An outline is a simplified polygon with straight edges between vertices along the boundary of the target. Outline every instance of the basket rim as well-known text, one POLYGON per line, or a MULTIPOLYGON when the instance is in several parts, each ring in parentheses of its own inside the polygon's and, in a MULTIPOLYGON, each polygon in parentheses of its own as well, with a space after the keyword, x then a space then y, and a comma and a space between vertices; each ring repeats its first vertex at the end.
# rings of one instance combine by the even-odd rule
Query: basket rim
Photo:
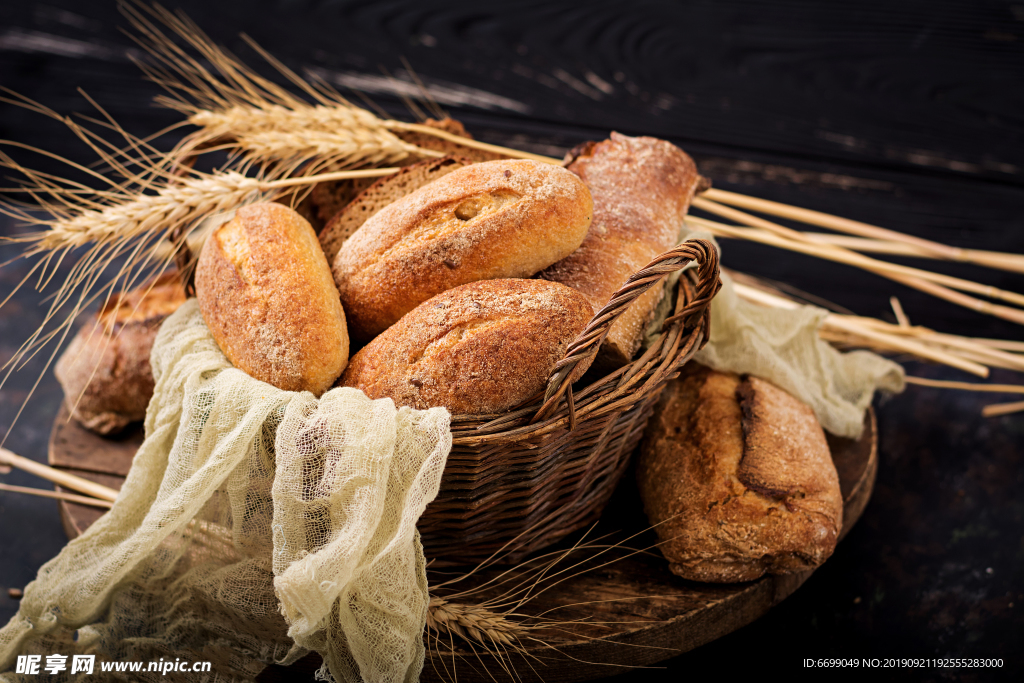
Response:
POLYGON ((568 347, 564 356, 551 372, 544 395, 534 397, 504 413, 481 415, 460 414, 451 416, 453 445, 467 446, 518 442, 550 433, 568 426, 573 432, 580 419, 596 419, 626 409, 650 390, 664 382, 707 343, 710 330, 710 303, 721 287, 718 249, 710 240, 696 238, 687 240, 659 255, 630 278, 594 316, 585 328, 568 347), (572 376, 581 363, 589 364, 597 354, 611 326, 637 298, 671 274, 683 269, 695 262, 698 268, 686 270, 679 281, 675 312, 665 320, 654 341, 641 356, 576 391, 572 385, 572 376), (651 377, 644 377, 655 363, 659 366, 651 377))

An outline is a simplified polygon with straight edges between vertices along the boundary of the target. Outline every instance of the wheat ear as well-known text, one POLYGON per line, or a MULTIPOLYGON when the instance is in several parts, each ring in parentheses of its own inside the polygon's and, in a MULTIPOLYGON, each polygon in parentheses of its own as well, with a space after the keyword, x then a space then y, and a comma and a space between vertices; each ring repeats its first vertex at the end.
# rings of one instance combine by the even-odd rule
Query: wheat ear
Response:
POLYGON ((251 46, 306 95, 305 100, 263 77, 216 44, 183 14, 174 14, 158 6, 148 8, 124 4, 121 8, 137 32, 133 39, 154 58, 149 62, 136 61, 149 79, 163 87, 167 93, 156 101, 184 114, 199 130, 184 138, 169 156, 179 161, 198 153, 227 149, 243 173, 253 166, 261 166, 264 175, 283 177, 302 172, 308 174, 360 166, 397 163, 409 158, 444 156, 439 152, 423 149, 396 136, 381 119, 351 103, 327 86, 308 83, 246 37, 251 46), (157 24, 162 24, 184 41, 184 47, 163 32, 157 24), (202 60, 192 57, 193 50, 202 60))
POLYGON ((453 634, 465 640, 479 643, 486 646, 497 645, 512 646, 530 630, 529 626, 509 620, 504 616, 480 606, 449 602, 436 596, 431 596, 428 608, 426 627, 440 636, 453 634))

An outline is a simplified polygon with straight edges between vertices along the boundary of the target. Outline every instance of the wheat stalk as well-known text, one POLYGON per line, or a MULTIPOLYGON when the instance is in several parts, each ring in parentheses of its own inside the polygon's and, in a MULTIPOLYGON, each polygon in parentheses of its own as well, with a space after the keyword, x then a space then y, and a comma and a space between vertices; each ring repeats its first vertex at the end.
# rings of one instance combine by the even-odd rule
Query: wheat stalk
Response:
POLYGON ((280 176, 382 163, 396 163, 412 158, 444 156, 442 152, 425 149, 400 139, 394 131, 420 133, 508 156, 558 163, 558 160, 471 140, 428 126, 383 118, 354 105, 322 81, 307 82, 246 36, 242 38, 272 66, 306 95, 303 100, 257 73, 210 39, 183 14, 175 14, 159 7, 148 8, 122 5, 122 9, 139 34, 135 41, 152 56, 156 63, 137 62, 149 79, 165 88, 167 94, 157 99, 158 103, 183 113, 198 130, 185 138, 169 156, 178 161, 208 150, 229 150, 244 170, 253 165, 280 168, 280 176), (208 68, 162 31, 150 18, 168 28, 212 66, 208 68))
POLYGON ((1024 325, 1024 310, 981 300, 954 290, 963 290, 1024 306, 1024 295, 962 279, 874 259, 835 245, 815 242, 799 232, 709 201, 696 199, 694 206, 729 218, 761 230, 730 225, 694 216, 687 216, 687 222, 708 230, 717 236, 748 240, 861 268, 972 310, 1024 325))
POLYGON ((721 203, 831 229, 835 231, 877 240, 883 244, 896 245, 888 247, 900 253, 972 263, 988 267, 1016 272, 1024 272, 1024 255, 952 247, 947 245, 861 222, 835 216, 825 213, 723 190, 712 188, 703 193, 706 199, 721 203))
POLYGON ((443 156, 441 152, 423 149, 402 140, 381 126, 363 124, 353 112, 369 113, 354 108, 317 106, 296 110, 273 105, 273 110, 234 107, 224 112, 202 111, 189 118, 189 122, 203 128, 202 134, 191 139, 187 146, 197 146, 213 140, 226 140, 224 146, 239 151, 246 163, 265 165, 274 161, 289 169, 283 175, 290 175, 306 162, 316 159, 316 167, 345 168, 366 165, 395 164, 410 157, 443 156))
POLYGON ((37 223, 47 226, 47 230, 13 238, 15 242, 31 242, 30 253, 74 248, 94 243, 103 244, 145 236, 159 232, 168 234, 178 227, 195 225, 203 218, 235 208, 256 198, 272 198, 274 190, 337 180, 379 176, 395 173, 395 167, 336 172, 272 181, 246 176, 234 171, 211 174, 198 174, 158 188, 155 194, 126 194, 117 202, 99 209, 88 209, 65 218, 37 219, 37 223))

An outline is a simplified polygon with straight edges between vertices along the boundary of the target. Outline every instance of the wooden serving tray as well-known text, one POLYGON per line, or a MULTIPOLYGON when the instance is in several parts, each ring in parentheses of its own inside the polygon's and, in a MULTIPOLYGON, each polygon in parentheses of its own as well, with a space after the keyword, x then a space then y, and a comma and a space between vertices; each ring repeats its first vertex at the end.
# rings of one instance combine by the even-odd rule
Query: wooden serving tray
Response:
MULTIPOLYGON (((514 668, 517 681, 565 682, 591 680, 622 672, 622 666, 648 666, 703 645, 752 622, 796 590, 813 572, 767 577, 750 583, 718 585, 689 582, 672 575, 658 551, 632 554, 619 551, 596 558, 584 572, 539 594, 518 612, 525 614, 547 613, 574 625, 535 634, 547 644, 524 642, 526 655, 503 651, 504 663, 481 648, 450 651, 449 647, 429 646, 421 681, 513 681, 504 668, 514 668)), ((49 445, 49 464, 113 488, 120 488, 143 436, 140 427, 117 439, 102 438, 82 428, 62 409, 54 422, 49 445)), ((871 495, 877 470, 877 434, 874 412, 868 412, 862 437, 857 441, 828 437, 844 500, 844 523, 841 540, 860 517, 871 495)), ((633 548, 647 548, 657 541, 648 527, 630 473, 605 510, 602 521, 590 537, 611 533, 633 548)), ((314 652, 291 667, 270 666, 259 676, 258 681, 311 681, 321 659, 314 652)), ((103 514, 101 509, 60 501, 60 515, 69 538, 76 537, 103 514)), ((485 571, 459 584, 460 590, 479 585, 508 568, 485 571)), ((445 577, 431 577, 431 585, 445 577)))

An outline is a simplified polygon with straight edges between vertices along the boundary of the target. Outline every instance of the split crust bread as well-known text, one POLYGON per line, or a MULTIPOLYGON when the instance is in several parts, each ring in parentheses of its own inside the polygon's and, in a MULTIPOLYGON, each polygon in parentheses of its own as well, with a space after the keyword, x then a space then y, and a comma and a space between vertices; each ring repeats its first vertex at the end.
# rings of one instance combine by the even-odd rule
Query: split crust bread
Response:
POLYGON ((325 258, 310 224, 294 211, 282 205, 268 202, 239 207, 234 218, 215 230, 206 241, 196 268, 196 290, 201 312, 221 350, 235 366, 255 378, 287 391, 309 391, 318 396, 329 388, 347 365, 349 345, 345 316, 325 258))
POLYGON ((177 271, 172 270, 122 295, 111 298, 98 314, 88 319, 55 365, 55 374, 64 391, 65 403, 74 418, 85 427, 100 434, 109 435, 120 431, 129 424, 143 419, 154 390, 154 381, 150 364, 150 354, 159 326, 187 299, 177 271))
POLYGON ((637 464, 637 479, 649 523, 657 526, 661 549, 673 572, 684 578, 704 582, 735 582, 755 580, 763 575, 795 572, 817 567, 833 553, 842 525, 843 504, 837 475, 823 431, 809 406, 765 380, 714 371, 692 363, 680 378, 668 384, 645 434, 637 464))
POLYGON ((500 160, 474 164, 457 169, 388 205, 368 220, 342 245, 333 263, 333 272, 349 322, 349 330, 355 340, 371 340, 425 300, 461 284, 488 279, 529 277, 579 248, 590 224, 593 206, 589 191, 577 176, 559 167, 527 160, 500 160))
MULTIPOLYGON (((543 280, 499 279, 470 283, 447 291, 421 304, 352 357, 340 385, 361 389, 371 398, 392 398, 396 405, 422 409, 443 405, 454 414, 485 414, 506 411, 544 390, 548 377, 566 349, 591 320, 592 308, 584 297, 570 288, 543 280)), ((579 367, 573 379, 583 374, 587 367, 579 367)))
MULTIPOLYGON (((567 285, 586 295, 596 312, 609 302, 613 293, 654 258, 676 245, 681 227, 694 194, 706 182, 698 174, 693 160, 679 148, 663 140, 647 137, 629 137, 613 132, 607 141, 586 143, 569 152, 567 168, 580 177, 590 190, 594 203, 594 217, 588 234, 579 249, 541 273, 540 277, 567 285)), ((597 365, 601 367, 617 367, 629 362, 640 346, 644 331, 665 291, 660 282, 637 299, 613 324, 602 346, 597 365)))
POLYGON ((405 167, 395 174, 378 179, 365 189, 331 219, 319 234, 319 240, 328 262, 333 263, 342 244, 366 221, 388 205, 427 184, 451 172, 474 163, 469 159, 451 156, 436 159, 427 159, 405 167))

